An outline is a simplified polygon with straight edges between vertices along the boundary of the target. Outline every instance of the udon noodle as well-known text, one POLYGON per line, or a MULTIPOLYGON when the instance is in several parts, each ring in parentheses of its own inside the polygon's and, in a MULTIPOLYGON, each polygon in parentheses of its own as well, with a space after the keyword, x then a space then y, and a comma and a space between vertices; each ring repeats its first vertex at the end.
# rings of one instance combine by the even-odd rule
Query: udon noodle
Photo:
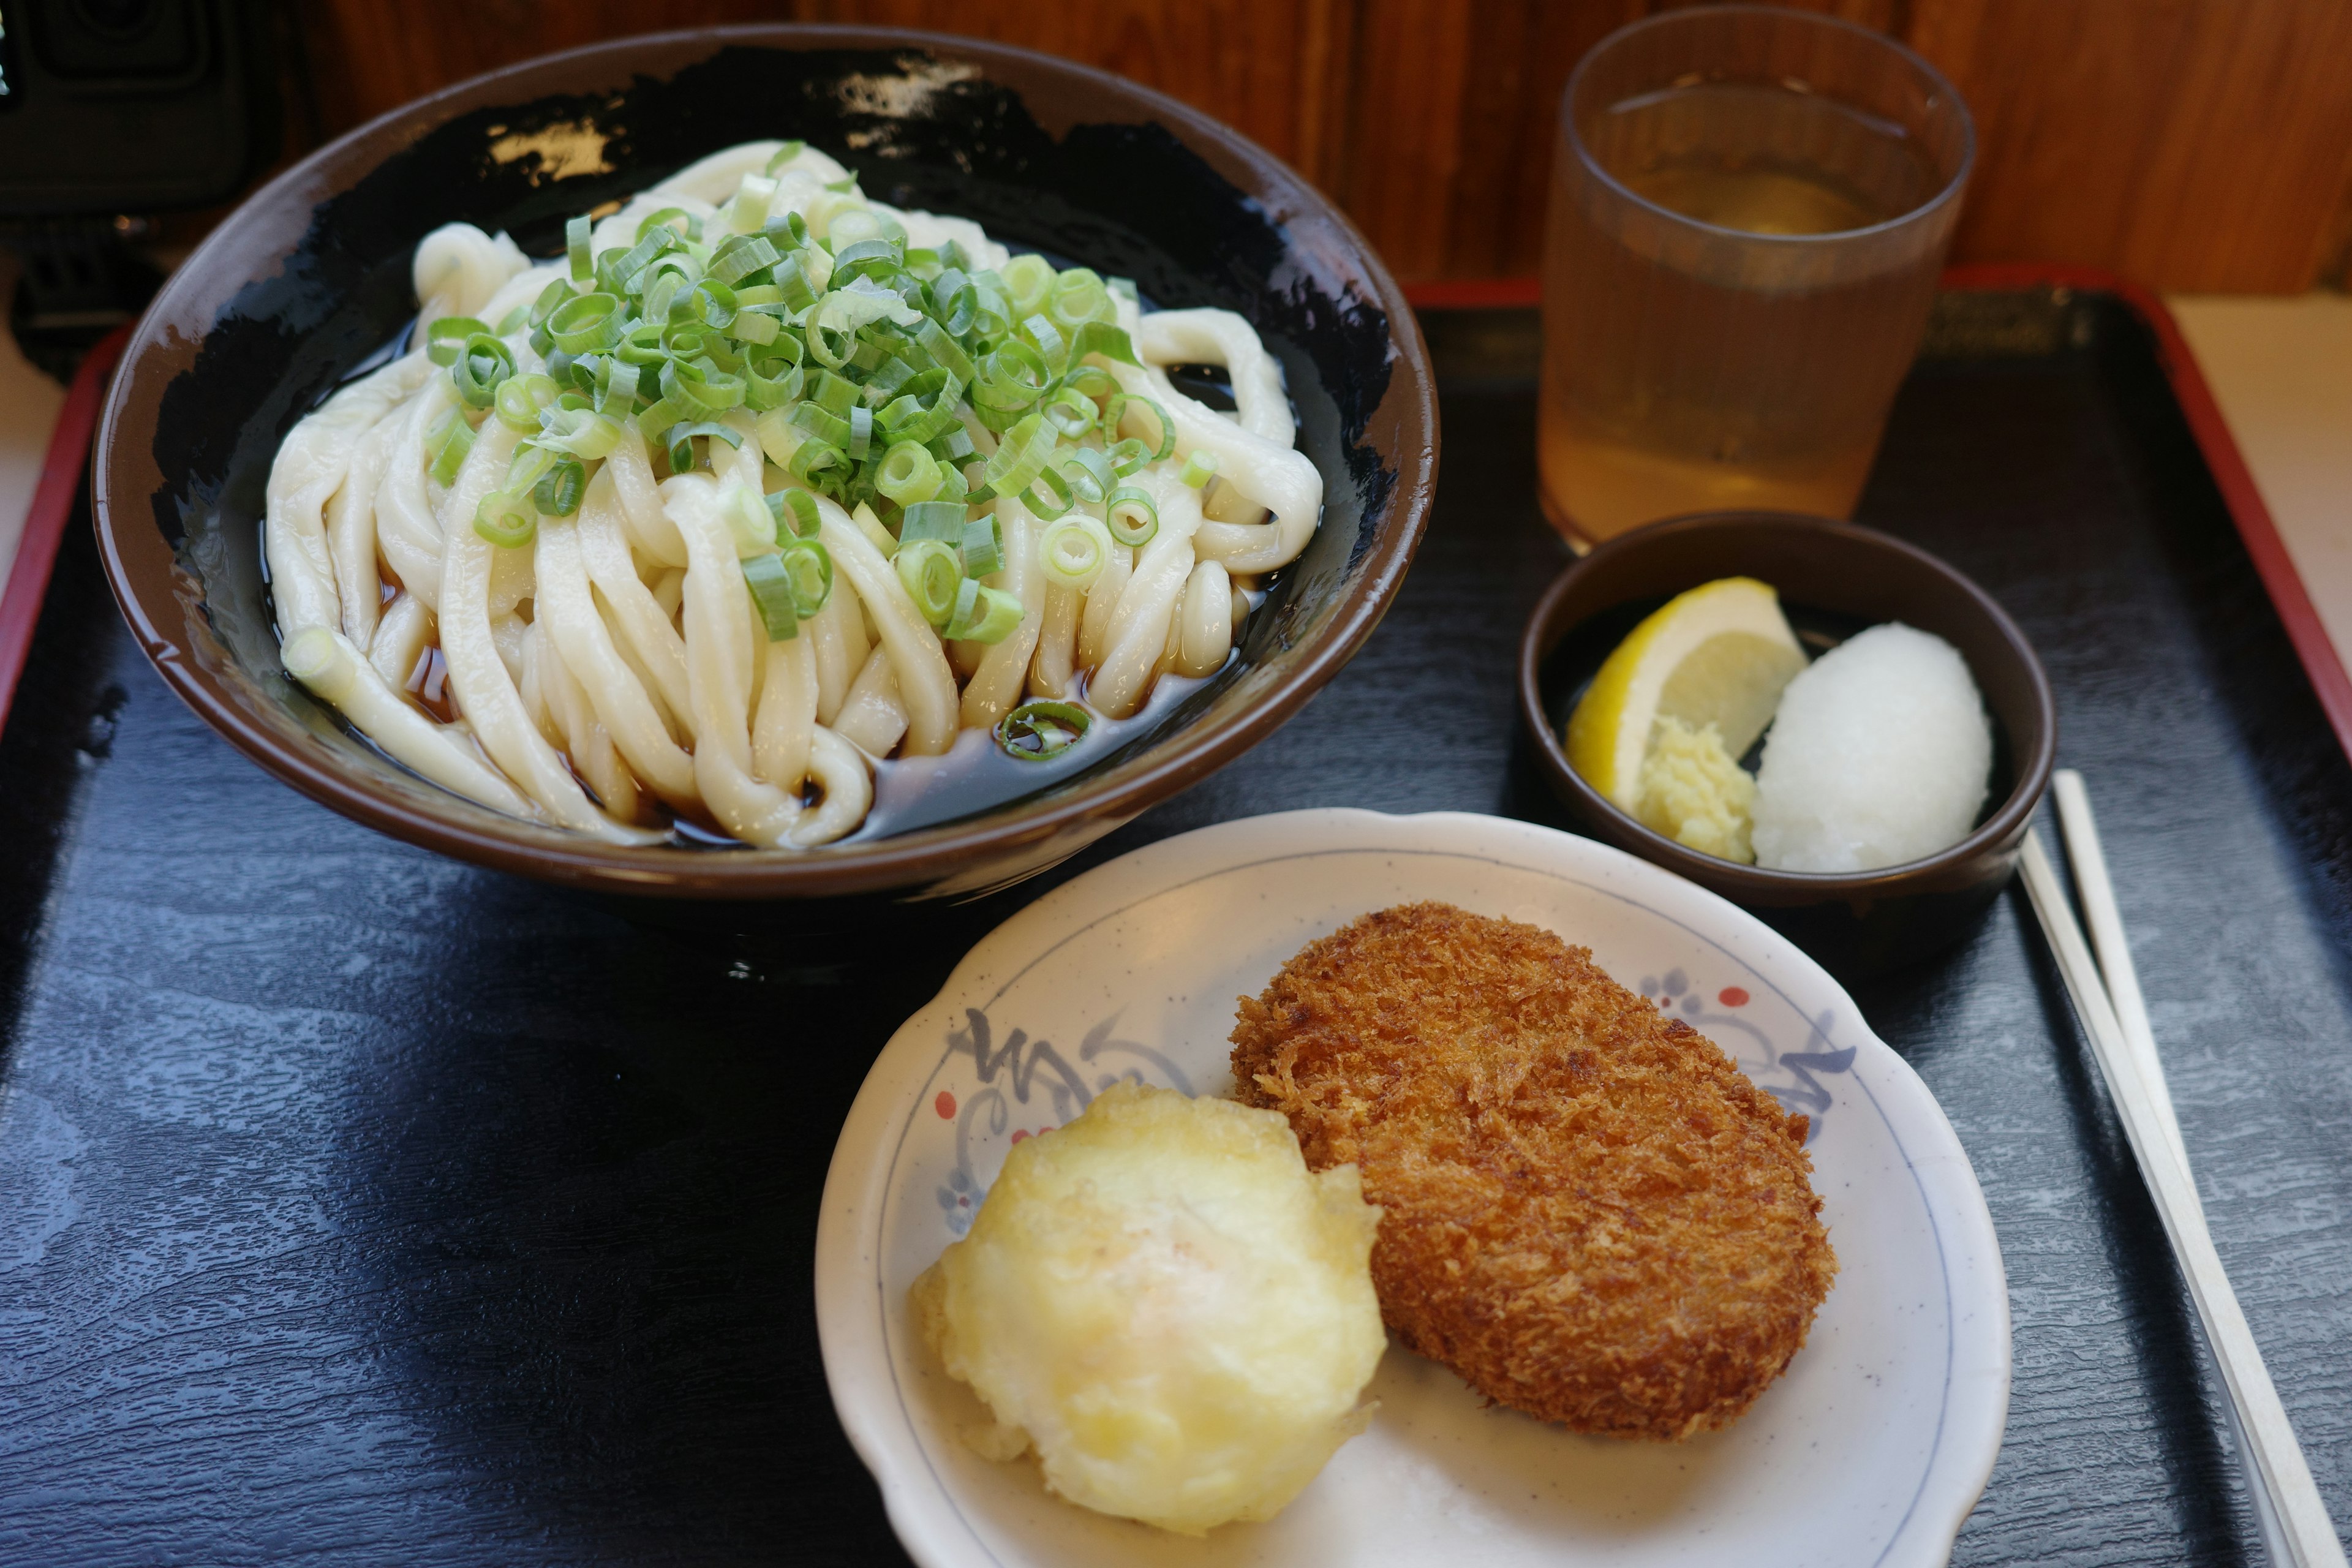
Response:
POLYGON ((1227 662, 1256 579, 1295 560, 1318 527, 1323 482, 1295 440, 1280 369, 1244 319, 1219 309, 1140 312, 1131 285, 1010 253, 971 221, 875 204, 832 158, 798 143, 758 142, 714 153, 598 219, 573 219, 564 258, 535 264, 509 239, 460 223, 425 236, 413 259, 420 312, 409 353, 339 390, 286 437, 267 485, 266 551, 286 669, 401 764, 485 806, 620 843, 655 842, 683 819, 763 848, 808 849, 856 831, 871 808, 877 762, 947 753, 967 729, 1024 760, 1079 747, 1097 721, 1135 714, 1163 674, 1206 677, 1227 662), (1220 364, 1232 380, 1232 414, 1185 395, 1166 370, 1220 364))

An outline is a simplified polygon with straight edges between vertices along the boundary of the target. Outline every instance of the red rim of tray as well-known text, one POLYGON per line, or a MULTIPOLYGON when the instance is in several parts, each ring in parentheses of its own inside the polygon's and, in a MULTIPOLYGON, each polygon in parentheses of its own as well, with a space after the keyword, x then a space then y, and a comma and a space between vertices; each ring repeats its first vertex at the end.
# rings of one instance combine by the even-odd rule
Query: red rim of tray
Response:
POLYGON ((131 323, 125 323, 90 348, 76 372, 55 425, 4 594, 0 594, 0 725, 5 725, 38 620, 68 519, 72 512, 109 378, 131 334, 131 323))
MULTIPOLYGON (((2352 759, 2352 674, 2326 629, 2215 399, 2173 315, 2155 290, 2101 268, 2061 263, 1968 263, 1945 269, 1940 285, 1947 289, 2012 289, 2063 288, 2113 295, 2138 316, 2154 334, 2159 362, 2219 491, 2344 752, 2352 759)), ((1531 277, 1433 281, 1404 286, 1404 297, 1418 310, 1472 308, 1529 308, 1540 304, 1541 279, 1531 277)))

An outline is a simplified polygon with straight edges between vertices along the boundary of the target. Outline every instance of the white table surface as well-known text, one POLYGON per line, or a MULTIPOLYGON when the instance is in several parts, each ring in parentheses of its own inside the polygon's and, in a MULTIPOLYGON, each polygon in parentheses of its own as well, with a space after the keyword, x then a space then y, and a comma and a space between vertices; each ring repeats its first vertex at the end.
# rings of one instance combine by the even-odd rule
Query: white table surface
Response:
POLYGON ((2171 296, 2167 301, 2192 351, 2340 660, 2352 654, 2352 298, 2333 292, 2288 297, 2171 296))

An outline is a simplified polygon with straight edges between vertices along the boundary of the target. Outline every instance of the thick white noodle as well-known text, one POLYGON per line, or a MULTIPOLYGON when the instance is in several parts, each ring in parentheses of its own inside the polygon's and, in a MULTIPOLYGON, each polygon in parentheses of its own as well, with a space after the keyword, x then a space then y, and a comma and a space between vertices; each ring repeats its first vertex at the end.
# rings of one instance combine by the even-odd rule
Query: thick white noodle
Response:
POLYGON ((338 630, 315 625, 287 639, 282 648, 286 668, 307 688, 337 709, 390 755, 432 782, 492 809, 525 818, 538 817, 537 808, 482 760, 454 728, 440 726, 402 700, 338 630))
POLYGON ((638 783, 625 764, 606 727, 601 722, 588 697, 564 660, 560 647, 550 635, 534 637, 533 658, 547 700, 565 738, 564 749, 608 813, 624 821, 634 821, 641 812, 638 783))
POLYGON ((651 842, 657 837, 627 827, 608 817, 591 802, 563 760, 539 731, 524 706, 504 658, 494 642, 488 607, 493 546, 476 532, 469 521, 481 499, 503 479, 518 439, 516 433, 495 418, 486 421, 444 505, 445 544, 438 618, 442 647, 456 700, 489 759, 561 825, 616 843, 651 842))
POLYGON ((371 665, 394 691, 404 689, 434 632, 433 616, 415 594, 404 590, 383 611, 365 655, 371 665))
POLYGON ((622 423, 622 437, 599 471, 612 476, 624 520, 635 547, 672 569, 684 569, 689 558, 677 525, 667 516, 644 441, 632 422, 622 423))
POLYGON ((1132 572, 1135 553, 1130 547, 1114 543, 1108 552, 1104 569, 1087 591, 1077 642, 1076 665, 1081 669, 1092 669, 1098 666, 1108 647, 1108 626, 1132 572))
POLYGON ((434 368, 420 354, 394 362, 338 392, 298 424, 282 443, 265 487, 265 546, 281 640, 310 626, 338 627, 342 618, 324 515, 327 503, 344 481, 359 437, 417 385, 420 362, 427 374, 434 368))
POLYGON ((1195 564, 1192 536, 1201 525, 1197 494, 1161 467, 1151 473, 1159 489, 1160 521, 1159 530, 1143 548, 1106 632, 1106 651, 1088 685, 1088 700, 1095 708, 1112 718, 1128 717, 1142 704, 1169 645, 1177 601, 1195 564))
POLYGON ((1010 497, 999 499, 995 508, 1006 559, 1003 568, 985 584, 1014 595, 1024 607, 1017 627, 998 643, 986 646, 961 695, 961 721, 965 728, 989 729, 1021 701, 1045 614, 1045 582, 1036 556, 1042 525, 1025 505, 1010 497))
POLYGON ((763 654, 766 668, 752 725, 752 766, 760 777, 791 794, 798 794, 808 772, 816 723, 816 675, 808 638, 799 636, 767 644, 763 654))
POLYGON ((578 537, 585 567, 620 633, 674 721, 674 733, 690 716, 691 705, 685 645, 674 624, 677 599, 666 605, 637 574, 623 534, 607 466, 589 483, 578 518, 578 537))
POLYGON ((461 222, 442 226, 420 239, 412 259, 412 283, 421 306, 415 328, 415 342, 422 344, 425 329, 433 321, 448 315, 478 316, 504 283, 530 266, 529 260, 504 232, 494 237, 474 226, 461 222))
POLYGON ((804 812, 792 831, 791 841, 795 847, 812 847, 841 838, 862 824, 872 805, 873 787, 866 761, 854 746, 828 728, 819 726, 814 732, 809 770, 818 782, 823 795, 818 806, 804 812))
MULTIPOLYGON (((327 542, 338 595, 343 632, 358 648, 370 648, 382 607, 374 521, 375 501, 391 453, 405 425, 401 407, 394 402, 367 429, 352 448, 343 481, 328 503, 325 515, 327 542)), ((400 394, 403 398, 413 394, 412 385, 400 394)))
MULTIPOLYGON (((1305 454, 1267 440, 1172 388, 1162 374, 1113 363, 1109 370, 1125 392, 1156 401, 1168 409, 1176 426, 1175 458, 1203 448, 1215 457, 1219 477, 1275 513, 1272 522, 1252 525, 1210 522, 1202 527, 1197 548, 1204 558, 1222 560, 1232 572, 1266 572, 1289 563, 1307 546, 1319 521, 1323 491, 1320 475, 1305 454)), ((1150 435, 1150 415, 1131 407, 1122 426, 1127 434, 1150 435)))
POLYGON ((851 685, 867 659, 870 646, 863 607, 853 584, 837 572, 834 586, 816 616, 802 624, 802 633, 810 638, 819 689, 818 721, 831 725, 846 698, 851 685))
POLYGON ((845 574, 873 616, 881 644, 893 663, 901 700, 909 715, 906 744, 909 755, 938 755, 952 747, 959 724, 959 695, 939 638, 922 617, 890 563, 836 505, 820 499, 820 541, 834 558, 837 577, 845 574))
POLYGON ((1179 639, 1175 670, 1181 675, 1197 678, 1212 674, 1223 667, 1233 647, 1232 590, 1228 574, 1221 563, 1212 561, 1196 563, 1186 584, 1178 616, 1179 639))
POLYGON ((907 729, 908 714, 898 694, 895 672, 886 648, 877 646, 852 684, 832 727, 835 731, 877 759, 888 755, 907 729))
MULTIPOLYGON (((580 524, 571 518, 541 519, 538 534, 540 597, 534 602, 539 624, 548 629, 572 675, 577 679, 601 723, 635 773, 674 807, 698 804, 692 757, 675 744, 656 704, 623 658, 597 609, 582 552, 580 524)), ((681 645, 678 657, 682 673, 685 655, 681 645)))
POLYGON ((1160 311, 1140 317, 1134 347, 1147 364, 1163 368, 1171 364, 1212 363, 1228 370, 1240 426, 1263 440, 1288 448, 1294 444, 1296 432, 1279 365, 1245 319, 1234 311, 1206 308, 1160 311))
POLYGON ((438 606, 441 542, 440 524, 429 494, 424 447, 427 437, 457 401, 447 376, 433 376, 404 411, 405 423, 391 457, 374 504, 377 546, 400 584, 429 610, 438 606))
POLYGON ((1040 697, 1061 698, 1067 694, 1074 676, 1078 623, 1085 601, 1083 591, 1049 584, 1046 588, 1044 616, 1030 675, 1030 689, 1040 697))
POLYGON ((762 848, 782 846, 803 809, 799 798, 754 775, 751 735, 752 606, 730 533, 717 511, 718 483, 698 473, 665 480, 664 500, 688 550, 690 563, 684 581, 685 637, 690 687, 696 778, 703 802, 727 833, 762 848))

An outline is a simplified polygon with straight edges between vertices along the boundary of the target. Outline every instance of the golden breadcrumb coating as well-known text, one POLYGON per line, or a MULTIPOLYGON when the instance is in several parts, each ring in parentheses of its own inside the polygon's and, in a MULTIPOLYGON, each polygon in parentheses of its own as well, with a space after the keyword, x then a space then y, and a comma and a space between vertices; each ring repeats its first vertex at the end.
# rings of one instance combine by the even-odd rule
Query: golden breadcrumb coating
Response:
POLYGON ((1806 1117, 1786 1113, 1706 1037, 1611 980, 1582 949, 1534 927, 1426 902, 1372 913, 1297 953, 1258 998, 1242 998, 1232 1061, 1242 1100, 1286 1112, 1312 1170, 1357 1163, 1366 1199, 1386 1209, 1371 1259, 1385 1321, 1412 1348, 1453 1368, 1489 1399, 1584 1433, 1672 1439, 1726 1425, 1745 1411, 1801 1347, 1837 1268, 1810 1182, 1806 1117))

